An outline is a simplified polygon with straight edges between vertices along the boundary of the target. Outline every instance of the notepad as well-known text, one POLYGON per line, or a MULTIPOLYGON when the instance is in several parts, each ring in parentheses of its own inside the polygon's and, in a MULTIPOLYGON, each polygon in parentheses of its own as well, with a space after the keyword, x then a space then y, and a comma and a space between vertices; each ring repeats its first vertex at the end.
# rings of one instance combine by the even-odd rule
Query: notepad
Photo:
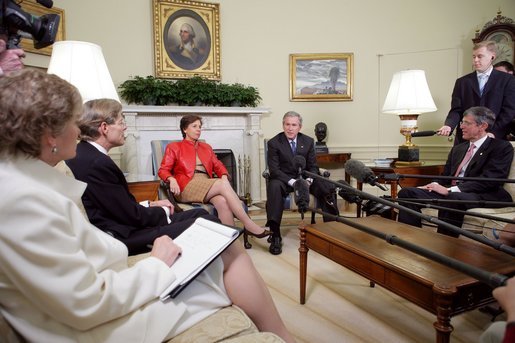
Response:
POLYGON ((163 302, 167 299, 176 297, 181 291, 217 257, 235 240, 239 237, 243 229, 235 227, 231 227, 201 218, 197 218, 193 224, 173 241, 182 248, 181 256, 170 267, 176 275, 176 280, 161 293, 160 298, 163 302))

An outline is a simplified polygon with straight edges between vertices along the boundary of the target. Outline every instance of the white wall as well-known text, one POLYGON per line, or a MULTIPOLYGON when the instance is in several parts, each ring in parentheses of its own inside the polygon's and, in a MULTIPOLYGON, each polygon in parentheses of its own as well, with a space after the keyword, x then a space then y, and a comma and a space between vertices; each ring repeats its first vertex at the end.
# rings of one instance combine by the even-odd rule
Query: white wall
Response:
MULTIPOLYGON (((331 151, 351 151, 355 157, 368 158, 396 155, 396 146, 404 141, 398 131, 399 123, 398 117, 381 114, 380 110, 391 74, 395 69, 424 68, 438 108, 438 112, 422 115, 419 126, 423 130, 437 129, 443 121, 450 103, 450 94, 456 77, 471 71, 470 56, 474 32, 494 17, 499 7, 505 16, 515 19, 515 1, 511 0, 389 0, 321 0, 317 1, 291 0, 272 1, 220 0, 221 16, 221 38, 222 82, 238 82, 258 86, 263 98, 262 106, 272 108, 272 113, 263 120, 264 137, 270 137, 280 130, 282 114, 288 110, 296 110, 304 116, 304 132, 313 136, 314 125, 321 120, 329 125, 328 145, 331 151), (336 52, 354 52, 354 100, 350 102, 289 102, 289 53, 332 53, 336 52)), ((145 76, 153 73, 152 2, 140 0, 55 0, 55 6, 66 10, 66 39, 92 41, 102 46, 114 80, 117 85, 133 75, 145 76)), ((441 137, 418 138, 422 158, 438 158, 451 144, 441 137)), ((27 63, 45 65, 46 58, 29 56, 27 63)))

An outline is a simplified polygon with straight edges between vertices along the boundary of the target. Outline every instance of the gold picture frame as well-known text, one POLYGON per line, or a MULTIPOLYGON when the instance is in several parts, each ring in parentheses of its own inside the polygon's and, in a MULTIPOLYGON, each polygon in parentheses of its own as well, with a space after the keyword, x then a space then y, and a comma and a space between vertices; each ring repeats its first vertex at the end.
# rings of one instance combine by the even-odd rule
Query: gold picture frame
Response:
POLYGON ((317 54, 290 54, 290 101, 353 101, 353 53, 337 53, 317 54))
POLYGON ((219 4, 182 0, 153 0, 154 48, 155 76, 162 78, 190 78, 194 76, 199 76, 213 80, 221 80, 220 65, 220 43, 219 4))
MULTIPOLYGON (((38 17, 47 14, 56 14, 60 16, 60 20, 58 30, 56 36, 55 41, 60 41, 65 40, 65 14, 64 10, 59 8, 53 7, 49 9, 37 3, 33 0, 24 0, 20 5, 23 10, 29 13, 38 17)), ((24 51, 37 54, 46 55, 50 56, 52 52, 52 45, 39 49, 34 48, 34 43, 33 39, 22 37, 20 42, 20 46, 24 51)))

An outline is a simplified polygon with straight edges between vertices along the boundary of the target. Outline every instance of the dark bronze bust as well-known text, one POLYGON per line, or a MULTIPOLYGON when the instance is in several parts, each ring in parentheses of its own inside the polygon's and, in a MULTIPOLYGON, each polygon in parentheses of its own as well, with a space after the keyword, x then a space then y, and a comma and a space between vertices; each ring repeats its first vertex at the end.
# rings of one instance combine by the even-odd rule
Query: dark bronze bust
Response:
POLYGON ((317 141, 315 145, 315 149, 316 153, 328 153, 328 149, 325 142, 323 142, 327 135, 327 126, 324 122, 320 122, 315 125, 315 130, 314 130, 317 140, 317 141))

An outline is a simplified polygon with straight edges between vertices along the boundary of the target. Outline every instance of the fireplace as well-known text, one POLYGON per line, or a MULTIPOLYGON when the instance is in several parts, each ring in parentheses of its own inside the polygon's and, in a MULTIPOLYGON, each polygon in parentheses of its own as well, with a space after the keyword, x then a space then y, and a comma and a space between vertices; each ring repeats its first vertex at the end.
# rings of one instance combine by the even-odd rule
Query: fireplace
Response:
POLYGON ((197 114, 203 118, 202 138, 218 151, 223 150, 224 154, 223 159, 232 159, 230 167, 234 169, 233 176, 233 187, 240 193, 238 187, 238 166, 236 161, 245 157, 250 161, 250 192, 253 199, 261 199, 261 171, 259 151, 259 138, 262 134, 261 127, 261 116, 271 111, 265 108, 229 107, 179 106, 124 106, 123 112, 127 125, 126 142, 121 151, 120 165, 124 171, 134 175, 152 175, 151 154, 151 141, 164 139, 173 140, 181 140, 182 136, 179 126, 181 117, 186 114, 197 114), (229 150, 233 153, 232 158, 226 157, 229 150))

